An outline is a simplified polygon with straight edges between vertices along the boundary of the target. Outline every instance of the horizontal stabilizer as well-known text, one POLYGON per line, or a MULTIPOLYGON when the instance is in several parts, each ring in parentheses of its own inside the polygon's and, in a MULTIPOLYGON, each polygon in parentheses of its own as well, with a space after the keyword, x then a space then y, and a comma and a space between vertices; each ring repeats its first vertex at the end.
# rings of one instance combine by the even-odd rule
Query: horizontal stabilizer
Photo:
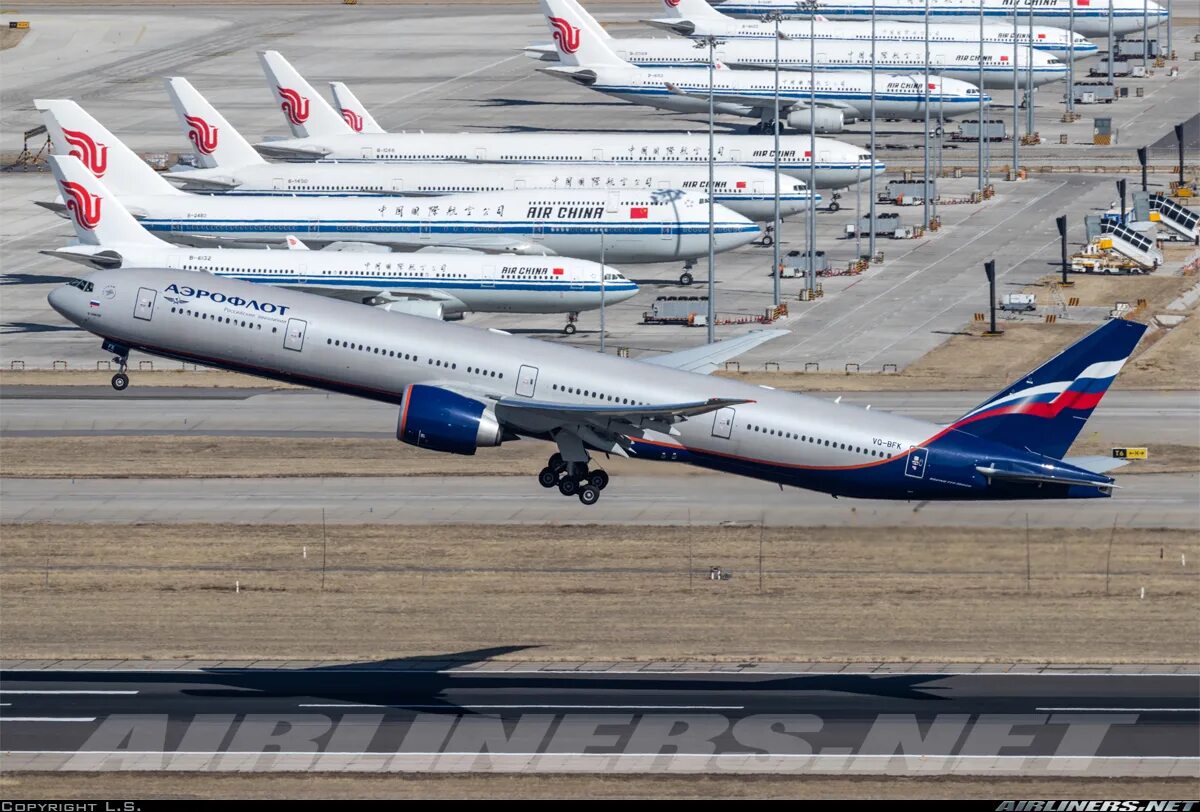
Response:
POLYGON ((256 150, 265 157, 296 161, 311 161, 323 158, 332 151, 316 145, 307 145, 303 146, 290 142, 266 142, 253 145, 256 150))
POLYGON ((644 363, 702 374, 710 374, 715 371, 726 361, 737 357, 762 344, 787 334, 789 330, 772 329, 768 330, 753 330, 741 336, 663 355, 639 359, 644 363))
POLYGON ((1059 475, 1051 473, 1040 473, 1032 471, 1022 471, 999 469, 988 466, 975 466, 977 471, 992 480, 998 480, 1029 483, 1039 483, 1057 485, 1096 487, 1114 488, 1119 487, 1113 484, 1108 478, 1096 479, 1089 479, 1082 476, 1059 475))
POLYGON ((231 176, 195 175, 185 171, 177 173, 165 173, 161 176, 177 183, 185 190, 195 189, 203 191, 226 191, 239 187, 242 183, 231 176))
POLYGON ((1094 473, 1103 474, 1124 466, 1128 464, 1130 460, 1097 455, 1097 456, 1066 457, 1063 462, 1094 473))

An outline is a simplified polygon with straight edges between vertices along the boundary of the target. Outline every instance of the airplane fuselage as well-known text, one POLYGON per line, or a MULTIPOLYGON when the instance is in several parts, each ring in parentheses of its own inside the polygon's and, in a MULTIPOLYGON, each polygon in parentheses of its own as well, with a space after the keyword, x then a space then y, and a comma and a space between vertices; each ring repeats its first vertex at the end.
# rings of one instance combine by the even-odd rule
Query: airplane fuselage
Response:
MULTIPOLYGON (((703 196, 675 190, 635 191, 561 192, 533 190, 430 198, 369 197, 339 198, 265 196, 257 198, 186 194, 141 196, 119 195, 123 204, 135 214, 146 229, 167 239, 191 234, 201 238, 282 243, 288 235, 319 243, 356 242, 414 247, 447 245, 531 254, 546 253, 619 263, 657 262, 700 257, 708 253, 708 206, 703 196)), ((716 250, 724 251, 749 243, 761 233, 757 225, 719 205, 714 226, 716 250)))
MULTIPOLYGON (((591 174, 610 167, 708 166, 708 133, 626 133, 560 132, 556 133, 390 133, 279 140, 255 145, 262 154, 292 161, 318 159, 383 164, 426 163, 430 161, 548 165, 567 167, 583 164, 591 174)), ((806 181, 814 169, 817 188, 842 188, 885 170, 883 162, 872 162, 867 151, 855 145, 827 138, 818 138, 815 168, 812 164, 808 137, 783 136, 780 143, 780 171, 806 181)), ((716 134, 714 163, 720 168, 741 165, 770 170, 775 166, 772 136, 716 134)), ((397 170, 376 165, 373 170, 382 173, 397 170)))
MULTIPOLYGON (((188 190, 236 194, 354 196, 367 194, 435 196, 542 189, 567 192, 650 192, 662 189, 708 190, 708 165, 655 164, 635 166, 614 165, 536 164, 407 163, 397 167, 363 163, 322 161, 304 164, 282 163, 191 170, 172 173, 169 177, 188 190)), ((774 217, 775 173, 753 167, 720 165, 714 171, 715 202, 753 220, 762 222, 774 217)), ((787 176, 780 178, 781 215, 787 217, 806 210, 810 197, 803 181, 787 176)))
MULTIPOLYGON (((1011 21, 1015 11, 1019 26, 1028 27, 1031 10, 1033 26, 1073 27, 1074 32, 1088 36, 1101 36, 1108 32, 1110 5, 1114 32, 1121 35, 1143 30, 1166 19, 1166 9, 1151 0, 1121 0, 934 0, 930 5, 930 21, 978 23, 981 7, 985 19, 990 22, 1011 21)), ((925 0, 822 0, 818 0, 817 13, 831 20, 870 20, 873 7, 877 19, 919 21, 924 19, 925 0)), ((758 17, 777 11, 787 17, 805 17, 793 0, 727 0, 714 6, 719 12, 734 17, 758 17)))

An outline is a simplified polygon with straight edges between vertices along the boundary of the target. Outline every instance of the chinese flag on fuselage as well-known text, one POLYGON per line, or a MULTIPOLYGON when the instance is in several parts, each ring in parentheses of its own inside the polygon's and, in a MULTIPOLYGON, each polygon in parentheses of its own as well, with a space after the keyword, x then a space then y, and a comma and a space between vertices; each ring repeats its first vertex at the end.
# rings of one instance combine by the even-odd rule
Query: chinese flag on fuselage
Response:
POLYGON ((630 212, 630 219, 647 219, 649 215, 649 211, 647 207, 631 207, 630 212))

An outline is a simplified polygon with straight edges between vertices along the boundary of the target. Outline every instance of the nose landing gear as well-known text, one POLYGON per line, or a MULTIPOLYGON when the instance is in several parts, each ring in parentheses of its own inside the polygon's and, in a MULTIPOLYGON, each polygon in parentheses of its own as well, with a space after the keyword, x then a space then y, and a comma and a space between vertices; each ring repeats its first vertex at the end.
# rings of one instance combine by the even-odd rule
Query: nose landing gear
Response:
POLYGON ((593 505, 598 501, 601 491, 607 487, 611 477, 601 469, 589 470, 586 463, 564 461, 561 455, 556 452, 549 459, 546 467, 539 472, 538 478, 539 484, 546 488, 557 487, 563 496, 577 496, 584 505, 593 505))
POLYGON ((695 260, 686 260, 683 271, 679 278, 679 283, 683 286, 689 286, 694 283, 694 278, 692 272, 696 264, 695 260))
POLYGON ((563 334, 568 336, 573 335, 577 332, 576 322, 577 322, 579 316, 579 312, 570 312, 568 315, 568 322, 562 329, 563 334))

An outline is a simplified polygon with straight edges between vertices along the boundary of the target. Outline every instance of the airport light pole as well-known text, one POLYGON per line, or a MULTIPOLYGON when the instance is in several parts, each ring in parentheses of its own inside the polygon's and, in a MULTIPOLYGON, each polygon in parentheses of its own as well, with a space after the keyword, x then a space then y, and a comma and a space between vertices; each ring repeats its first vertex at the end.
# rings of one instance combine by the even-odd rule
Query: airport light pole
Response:
POLYGON ((977 157, 977 184, 979 193, 982 197, 984 185, 984 134, 985 130, 984 109, 984 58, 985 54, 984 43, 985 28, 984 19, 984 2, 980 0, 979 5, 979 56, 978 75, 979 79, 978 86, 979 91, 977 157))
POLYGON ((707 343, 715 343, 715 244, 715 214, 714 210, 715 170, 715 90, 714 86, 715 48, 718 42, 716 37, 709 35, 701 39, 695 46, 708 49, 708 81, 709 99, 708 120, 709 132, 708 171, 708 293, 706 329, 707 343))
POLYGON ((817 0, 804 0, 798 5, 809 12, 809 248, 809 271, 805 276, 808 283, 810 301, 817 289, 817 208, 813 197, 817 190, 817 31, 816 27, 817 7, 817 0))
POLYGON ((1148 14, 1148 0, 1143 0, 1143 33, 1142 37, 1143 47, 1143 68, 1148 71, 1149 63, 1149 37, 1148 14))
POLYGON ((1034 108, 1033 61, 1033 43, 1034 39, 1033 20, 1033 9, 1031 2, 1028 18, 1028 45, 1026 75, 1026 85, 1025 94, 1027 109, 1027 120, 1026 133, 1031 136, 1035 131, 1034 108))
MULTIPOLYGON (((876 175, 875 171, 876 159, 876 53, 877 49, 876 28, 876 0, 872 0, 871 7, 871 61, 870 82, 871 86, 870 95, 870 140, 869 195, 868 205, 869 219, 868 249, 872 261, 876 255, 876 236, 875 232, 876 206, 876 175)), ((860 227, 860 223, 856 225, 856 230, 860 227)))
POLYGON ((1073 30, 1074 22, 1074 2, 1070 2, 1069 7, 1068 40, 1069 44, 1067 64, 1068 78, 1068 84, 1066 98, 1066 111, 1068 119, 1072 122, 1074 121, 1074 75, 1073 71, 1074 55, 1074 34, 1073 30))
POLYGON ((1108 4, 1107 25, 1107 80, 1109 85, 1114 84, 1114 12, 1113 5, 1115 0, 1107 0, 1108 4))
POLYGON ((606 352, 606 245, 605 237, 607 233, 602 225, 601 230, 601 241, 600 262, 601 266, 600 297, 600 341, 599 350, 602 355, 606 352))
POLYGON ((1020 90, 1019 71, 1017 65, 1017 56, 1019 48, 1018 14, 1015 0, 1014 0, 1013 11, 1013 63, 1012 70, 1013 74, 1012 157, 1011 180, 1016 182, 1019 165, 1019 145, 1020 141, 1019 134, 1019 106, 1020 90))
POLYGON ((929 87, 930 83, 930 0, 925 0, 924 11, 924 80, 923 84, 924 116, 923 149, 923 191, 922 202, 924 227, 928 229, 930 222, 930 201, 929 174, 930 170, 929 151, 930 103, 929 87))
MULTIPOLYGON (((773 119, 774 191, 773 252, 772 276, 773 280, 773 303, 777 308, 781 302, 781 245, 780 170, 780 45, 781 36, 780 26, 783 16, 781 12, 775 11, 766 15, 763 20, 774 23, 774 71, 774 112, 773 119)), ((810 206, 812 205, 810 189, 810 206)))

